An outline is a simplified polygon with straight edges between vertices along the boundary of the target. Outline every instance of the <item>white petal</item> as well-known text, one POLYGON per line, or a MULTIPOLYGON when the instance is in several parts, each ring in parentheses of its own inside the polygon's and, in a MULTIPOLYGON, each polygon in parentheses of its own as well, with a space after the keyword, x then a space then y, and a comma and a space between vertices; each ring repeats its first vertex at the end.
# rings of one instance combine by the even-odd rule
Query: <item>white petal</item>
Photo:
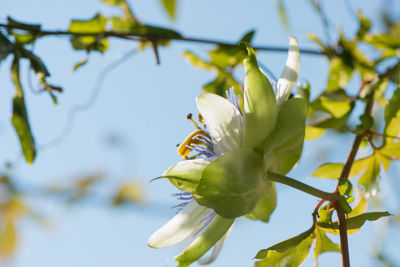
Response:
POLYGON ((197 106, 200 112, 203 117, 208 128, 207 128, 215 144, 215 152, 219 155, 227 151, 239 148, 242 142, 243 128, 243 118, 238 109, 228 100, 220 96, 209 93, 204 93, 197 97, 197 106))
POLYGON ((290 37, 290 45, 287 59, 285 67, 277 83, 277 89, 276 100, 279 107, 283 102, 287 100, 294 86, 297 79, 298 74, 300 67, 300 56, 298 44, 297 40, 293 37, 290 37))
POLYGON ((162 248, 171 246, 176 244, 180 242, 192 234, 197 230, 197 226, 201 221, 203 219, 213 212, 212 210, 202 206, 198 205, 194 200, 189 203, 176 215, 168 222, 159 229, 149 238, 148 242, 148 246, 155 248, 162 248))
POLYGON ((197 262, 201 265, 206 265, 212 263, 216 258, 219 254, 227 238, 230 234, 233 227, 233 225, 232 225, 227 232, 214 246, 212 250, 211 255, 204 257, 200 258, 197 262))

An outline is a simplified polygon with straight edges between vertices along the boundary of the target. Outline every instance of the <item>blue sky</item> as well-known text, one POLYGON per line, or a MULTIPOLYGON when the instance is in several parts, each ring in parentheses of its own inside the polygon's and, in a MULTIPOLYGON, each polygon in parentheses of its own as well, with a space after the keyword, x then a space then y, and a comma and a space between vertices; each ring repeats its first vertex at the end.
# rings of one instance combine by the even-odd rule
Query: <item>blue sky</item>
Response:
MULTIPOLYGON (((161 250, 147 248, 146 242, 151 233, 173 216, 175 212, 171 207, 177 203, 170 195, 176 191, 165 181, 147 183, 150 179, 158 176, 179 158, 176 154, 176 145, 194 128, 185 118, 187 113, 196 113, 195 98, 201 91, 201 86, 213 78, 212 74, 192 68, 180 55, 188 49, 204 56, 210 46, 175 42, 168 48, 160 48, 161 65, 157 67, 152 51, 148 50, 136 55, 115 69, 105 79, 95 103, 87 110, 77 114, 70 132, 59 145, 39 151, 36 162, 31 166, 20 160, 7 172, 24 184, 41 185, 64 183, 79 176, 99 172, 106 173, 107 180, 99 190, 104 193, 126 180, 133 180, 143 185, 147 205, 143 208, 123 209, 110 209, 101 205, 84 204, 68 208, 55 199, 28 199, 31 206, 48 218, 49 223, 44 226, 28 220, 21 223, 18 251, 6 266, 60 267, 107 266, 175 266, 172 257, 182 251, 183 245, 161 250), (123 149, 111 149, 104 142, 111 134, 123 139, 123 149)), ((280 21, 275 1, 249 1, 227 0, 179 1, 177 22, 169 21, 157 0, 131 0, 135 12, 144 23, 170 26, 185 35, 230 41, 236 41, 247 31, 256 28, 255 44, 287 46, 289 35, 294 35, 302 47, 313 47, 306 37, 311 31, 322 37, 321 23, 307 1, 292 1, 288 8, 288 16, 293 30, 286 32, 280 21)), ((34 51, 42 57, 52 75, 50 82, 63 86, 65 92, 59 96, 59 106, 54 106, 47 94, 35 95, 29 90, 26 80, 27 65, 23 64, 23 76, 31 124, 38 144, 46 144, 63 130, 70 110, 76 105, 86 102, 93 90, 97 78, 103 68, 137 45, 133 42, 111 40, 110 49, 104 55, 92 54, 87 65, 75 73, 71 71, 75 63, 85 58, 85 54, 72 51, 68 38, 47 37, 37 43, 34 51)), ((306 230, 311 222, 311 214, 318 200, 282 186, 278 186, 278 207, 269 224, 239 219, 220 256, 212 266, 252 266, 252 259, 258 250, 306 230)), ((41 24, 44 29, 67 29, 70 19, 88 19, 98 12, 110 15, 119 11, 96 0, 49 1, 3 0, 0 20, 5 21, 8 15, 18 20, 41 24)), ((328 134, 323 140, 307 142, 300 165, 289 175, 328 190, 333 190, 335 182, 319 181, 309 176, 318 165, 328 159, 332 161, 343 161, 352 142, 351 136, 332 140, 328 134)), ((14 93, 8 70, 12 58, 9 58, 0 65, 0 79, 2 83, 0 94, 0 164, 13 159, 19 152, 18 141, 10 123, 11 98, 14 93)), ((351 259, 354 266, 375 266, 369 255, 374 234, 372 223, 367 223, 363 232, 350 237, 351 259)), ((314 97, 321 90, 327 76, 327 61, 321 57, 302 55, 300 77, 311 82, 314 97)), ((358 27, 343 1, 325 1, 328 14, 335 26, 342 25, 346 34, 352 34, 358 27)), ((285 53, 261 53, 258 59, 278 77, 287 58, 285 53)), ((380 6, 379 1, 353 1, 353 5, 364 10, 366 14, 373 14, 380 6)), ((340 266, 340 254, 327 254, 320 257, 320 266, 340 266)), ((313 260, 311 255, 303 266, 313 266, 313 260)), ((243 71, 239 70, 237 76, 243 80, 243 71)))

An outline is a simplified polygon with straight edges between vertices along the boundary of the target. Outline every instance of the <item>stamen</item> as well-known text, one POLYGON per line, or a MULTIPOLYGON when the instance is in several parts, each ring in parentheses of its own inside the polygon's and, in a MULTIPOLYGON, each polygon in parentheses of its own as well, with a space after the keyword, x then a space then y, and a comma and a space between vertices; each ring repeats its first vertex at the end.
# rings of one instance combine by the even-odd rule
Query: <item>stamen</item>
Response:
POLYGON ((212 150, 213 150, 214 146, 211 139, 206 136, 202 134, 199 134, 195 136, 194 135, 193 139, 202 142, 208 147, 212 150))
POLYGON ((234 88, 235 87, 231 87, 228 91, 226 91, 227 98, 238 110, 243 117, 243 114, 239 105, 239 96, 235 93, 234 88))
POLYGON ((190 112, 187 116, 187 120, 188 119, 194 124, 197 129, 201 129, 201 128, 197 123, 192 117, 192 115, 190 112))
POLYGON ((190 147, 188 144, 188 148, 201 154, 207 157, 207 158, 211 157, 216 156, 216 153, 210 149, 206 147, 203 145, 192 144, 190 147))
POLYGON ((204 120, 201 114, 199 112, 198 114, 198 118, 201 124, 202 123, 204 126, 204 120))
POLYGON ((187 159, 187 155, 193 150, 187 146, 193 143, 197 143, 201 142, 197 140, 193 140, 193 137, 199 134, 202 134, 203 132, 202 130, 198 129, 191 133, 179 146, 177 151, 179 155, 183 157, 185 159, 187 159))

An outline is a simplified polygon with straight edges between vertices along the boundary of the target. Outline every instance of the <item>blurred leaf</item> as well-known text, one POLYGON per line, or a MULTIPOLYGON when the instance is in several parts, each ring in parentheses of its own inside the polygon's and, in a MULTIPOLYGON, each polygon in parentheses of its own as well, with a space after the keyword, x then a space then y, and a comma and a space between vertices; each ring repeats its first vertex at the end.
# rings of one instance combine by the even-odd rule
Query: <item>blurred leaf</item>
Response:
POLYGON ((277 201, 276 196, 276 191, 274 183, 268 181, 264 183, 265 188, 261 197, 257 204, 254 208, 250 213, 246 215, 247 218, 255 220, 260 220, 265 222, 269 222, 269 219, 274 210, 275 210, 277 201))
POLYGON ((4 259, 8 258, 12 255, 16 248, 17 244, 17 231, 13 221, 11 218, 7 218, 7 219, 3 227, 2 228, 0 223, 0 257, 4 259))
POLYGON ((329 79, 328 77, 327 90, 330 91, 334 91, 336 90, 345 88, 348 82, 352 76, 354 70, 353 66, 349 66, 348 64, 344 62, 342 58, 338 57, 335 57, 330 60, 329 79))
POLYGON ((124 0, 100 0, 103 2, 110 5, 117 5, 115 6, 122 5, 120 4, 127 2, 124 0))
POLYGON ((289 28, 289 24, 288 19, 286 13, 286 9, 285 5, 284 0, 278 0, 278 8, 279 14, 281 21, 283 24, 286 30, 290 29, 289 28))
POLYGON ((205 70, 216 70, 216 68, 210 63, 205 61, 190 51, 186 51, 181 55, 185 58, 195 67, 205 70))
POLYGON ((41 25, 28 24, 20 22, 15 20, 10 17, 7 17, 8 25, 19 28, 20 29, 10 28, 8 29, 8 33, 14 36, 16 44, 17 43, 26 44, 30 44, 34 42, 38 35, 29 31, 29 30, 36 31, 40 30, 41 26, 41 25), (19 33, 21 32, 26 32, 24 33, 19 33))
POLYGON ((143 194, 142 190, 137 184, 133 183, 128 183, 123 185, 118 189, 117 193, 113 199, 111 203, 115 206, 119 206, 125 204, 137 204, 142 202, 143 198, 143 194))
POLYGON ((73 68, 73 71, 76 71, 83 66, 87 64, 88 60, 88 58, 85 58, 85 59, 76 63, 73 68))
POLYGON ((315 229, 316 242, 314 250, 315 265, 313 266, 317 266, 318 259, 317 259, 320 254, 327 252, 340 252, 340 245, 338 244, 333 243, 332 240, 329 239, 326 234, 327 232, 322 228, 317 226, 315 229))
POLYGON ((378 186, 379 181, 380 169, 380 165, 376 158, 374 154, 370 159, 369 164, 368 162, 368 167, 364 173, 360 178, 358 182, 358 184, 363 186, 364 189, 368 192, 370 192, 378 186))
POLYGON ((359 28, 357 33, 357 37, 360 39, 361 39, 365 36, 364 35, 368 33, 371 27, 371 22, 368 18, 363 15, 361 11, 358 11, 359 24, 359 28))
POLYGON ((165 10, 169 16, 171 20, 174 20, 176 16, 176 0, 161 0, 161 2, 165 10))
POLYGON ((69 27, 68 31, 76 33, 100 34, 96 36, 75 36, 70 39, 72 45, 75 50, 83 50, 90 51, 94 50, 102 52, 106 51, 108 47, 108 43, 107 39, 103 38, 101 34, 106 31, 106 24, 107 20, 102 14, 98 14, 91 19, 87 20, 72 20, 69 27))
MULTIPOLYGON (((323 164, 315 170, 312 174, 312 176, 320 178, 337 179, 340 177, 340 174, 343 168, 343 164, 341 163, 327 163, 323 164)), ((349 176, 349 178, 357 176, 364 172, 374 159, 372 158, 374 157, 366 157, 357 160, 353 163, 349 176)))
MULTIPOLYGON (((397 137, 400 133, 400 87, 398 87, 393 94, 392 98, 389 101, 386 107, 385 108, 385 126, 384 133, 389 136, 393 136, 397 137)), ((394 142, 395 140, 392 138, 385 138, 385 143, 389 144, 394 142)))
POLYGON ((255 267, 268 267, 291 266, 298 266, 306 259, 309 254, 309 250, 315 238, 314 231, 315 225, 308 230, 299 235, 281 242, 267 249, 262 250, 257 253, 256 258, 262 260, 255 262, 255 267))
POLYGON ((357 201, 354 205, 351 212, 347 215, 350 217, 353 217, 357 215, 361 214, 366 211, 367 205, 368 203, 366 199, 365 194, 361 189, 357 188, 357 193, 358 191, 357 197, 357 201))
POLYGON ((322 128, 315 127, 311 126, 306 126, 305 131, 305 140, 311 140, 316 139, 320 137, 325 133, 326 129, 322 128))
POLYGON ((386 144, 384 147, 379 150, 379 152, 392 158, 393 159, 399 160, 400 158, 400 142, 396 142, 394 143, 386 144), (394 157, 396 158, 393 158, 394 157))
POLYGON ((344 90, 337 90, 330 92, 325 92, 312 103, 311 106, 313 109, 323 111, 328 113, 332 115, 336 118, 340 118, 346 115, 352 108, 353 100, 348 96, 344 90))
POLYGON ((373 121, 374 123, 372 116, 365 114, 360 117, 361 124, 356 126, 356 129, 352 132, 356 134, 361 134, 373 127, 373 121))
MULTIPOLYGON (((368 212, 355 216, 346 218, 346 222, 349 235, 358 232, 362 226, 363 226, 366 221, 374 221, 383 217, 391 216, 391 214, 387 212, 368 212)), ((339 234, 339 231, 336 231, 339 229, 338 222, 336 221, 331 224, 323 223, 318 223, 319 226, 324 228, 327 232, 335 234, 339 234)))
POLYGON ((8 56, 14 49, 14 45, 0 32, 0 62, 8 56))
POLYGON ((35 73, 41 77, 46 77, 50 76, 50 74, 45 65, 43 61, 37 56, 31 52, 25 49, 24 48, 21 52, 21 56, 26 58, 29 60, 31 68, 35 71, 35 73))
POLYGON ((34 160, 36 156, 36 148, 35 143, 32 132, 30 126, 24 98, 22 86, 20 81, 19 64, 19 58, 15 57, 12 66, 11 71, 12 79, 17 91, 13 99, 13 111, 11 120, 15 130, 16 130, 21 145, 22 151, 26 161, 31 164, 34 160))
POLYGON ((314 42, 321 48, 321 52, 322 52, 328 55, 330 54, 331 48, 330 48, 322 42, 320 38, 319 38, 315 35, 313 33, 309 33, 308 36, 309 39, 314 42))

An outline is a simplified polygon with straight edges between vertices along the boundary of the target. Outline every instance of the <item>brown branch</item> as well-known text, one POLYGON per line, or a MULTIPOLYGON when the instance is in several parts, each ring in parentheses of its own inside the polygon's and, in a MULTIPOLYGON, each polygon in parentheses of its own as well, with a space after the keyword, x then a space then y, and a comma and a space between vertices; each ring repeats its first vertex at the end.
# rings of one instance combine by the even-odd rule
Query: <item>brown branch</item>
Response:
POLYGON ((338 201, 336 202, 335 203, 335 208, 337 213, 339 226, 340 239, 340 243, 342 258, 342 266, 345 267, 350 267, 349 247, 348 245, 347 228, 345 212, 338 201))
MULTIPOLYGON (((99 32, 95 33, 91 32, 79 32, 56 30, 46 30, 34 29, 26 27, 22 25, 12 25, 0 23, 0 28, 13 29, 17 29, 26 31, 36 35, 39 37, 48 36, 94 36, 111 37, 129 40, 134 41, 144 41, 165 40, 187 42, 195 43, 200 44, 208 44, 225 46, 236 47, 238 43, 230 42, 226 42, 218 40, 212 39, 192 37, 176 36, 177 37, 169 36, 165 36, 161 34, 143 34, 135 32, 125 32, 125 33, 110 31, 99 32)), ((275 46, 254 46, 254 50, 263 51, 280 52, 287 53, 289 47, 275 46)), ((324 52, 312 49, 300 49, 300 53, 310 55, 325 55, 324 52)))

